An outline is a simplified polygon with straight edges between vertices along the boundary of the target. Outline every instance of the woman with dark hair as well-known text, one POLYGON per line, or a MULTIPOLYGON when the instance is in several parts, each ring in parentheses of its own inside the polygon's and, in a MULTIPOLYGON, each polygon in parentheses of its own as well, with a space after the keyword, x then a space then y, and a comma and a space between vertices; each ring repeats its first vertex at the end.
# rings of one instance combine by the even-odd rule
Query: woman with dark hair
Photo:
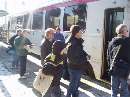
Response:
POLYGON ((80 26, 76 25, 72 25, 74 26, 71 26, 70 31, 72 33, 68 43, 70 43, 71 44, 68 49, 67 55, 68 61, 68 69, 70 77, 70 82, 69 86, 67 90, 67 96, 65 97, 71 97, 72 94, 72 97, 78 97, 79 94, 78 89, 80 81, 81 76, 86 69, 87 65, 86 63, 88 62, 87 58, 88 54, 83 50, 83 44, 82 46, 83 40, 81 37, 81 35, 82 35, 80 26))

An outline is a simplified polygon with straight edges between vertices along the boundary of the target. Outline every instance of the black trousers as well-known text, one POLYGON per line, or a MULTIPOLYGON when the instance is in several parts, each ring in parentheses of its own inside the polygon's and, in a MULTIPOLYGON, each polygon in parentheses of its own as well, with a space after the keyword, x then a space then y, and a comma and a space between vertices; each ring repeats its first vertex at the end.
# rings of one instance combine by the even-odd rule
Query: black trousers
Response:
POLYGON ((23 76, 25 74, 26 70, 26 68, 27 56, 19 56, 20 69, 20 76, 23 76))
POLYGON ((54 68, 54 73, 52 70, 53 74, 54 77, 50 87, 49 88, 47 92, 43 97, 61 97, 61 91, 60 86, 60 82, 63 72, 63 66, 59 65, 58 67, 54 68))

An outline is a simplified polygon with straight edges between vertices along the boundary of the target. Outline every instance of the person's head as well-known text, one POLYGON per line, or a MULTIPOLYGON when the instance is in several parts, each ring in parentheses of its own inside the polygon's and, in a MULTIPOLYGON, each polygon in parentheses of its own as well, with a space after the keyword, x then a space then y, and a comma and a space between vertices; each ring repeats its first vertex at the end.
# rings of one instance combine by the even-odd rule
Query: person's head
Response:
POLYGON ((22 29, 17 29, 16 32, 18 36, 20 36, 22 32, 22 29))
POLYGON ((30 33, 31 32, 27 29, 25 29, 23 30, 21 35, 24 37, 27 37, 30 33))
POLYGON ((54 42, 52 46, 52 53, 56 55, 61 55, 61 51, 64 49, 65 45, 65 43, 60 40, 58 40, 54 42))
POLYGON ((60 32, 61 31, 60 27, 57 27, 56 30, 56 32, 60 32))
POLYGON ((45 30, 45 38, 49 40, 50 41, 52 41, 54 38, 54 34, 55 30, 53 28, 49 28, 45 30))
POLYGON ((127 25, 123 24, 121 24, 116 27, 116 31, 117 35, 121 35, 127 37, 129 37, 129 33, 128 30, 127 25))
POLYGON ((70 31, 72 35, 73 36, 79 39, 81 38, 82 34, 80 30, 81 30, 80 26, 76 25, 72 25, 70 29, 70 31))

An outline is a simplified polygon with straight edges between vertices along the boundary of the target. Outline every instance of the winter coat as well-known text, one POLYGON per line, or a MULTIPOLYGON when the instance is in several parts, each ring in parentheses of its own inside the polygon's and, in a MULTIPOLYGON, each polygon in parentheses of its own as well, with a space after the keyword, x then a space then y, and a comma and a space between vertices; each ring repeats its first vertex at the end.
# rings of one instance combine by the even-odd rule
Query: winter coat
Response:
POLYGON ((17 34, 13 36, 9 39, 9 43, 12 47, 13 49, 14 47, 14 41, 15 39, 18 35, 17 34))
POLYGON ((14 41, 14 45, 16 50, 16 54, 19 56, 26 56, 28 54, 28 50, 24 47, 27 45, 31 45, 32 44, 28 38, 21 36, 17 36, 19 37, 16 37, 14 41))
POLYGON ((83 49, 83 44, 82 46, 83 40, 84 39, 78 39, 74 37, 71 37, 70 41, 68 42, 72 45, 68 48, 67 56, 68 60, 68 67, 73 69, 77 69, 86 70, 88 60, 87 59, 87 55, 88 55, 83 49))
POLYGON ((115 71, 112 75, 122 76, 123 75, 125 77, 127 77, 129 73, 130 69, 130 52, 129 54, 130 46, 130 38, 124 37, 114 37, 110 43, 109 43, 107 56, 109 65, 111 66, 109 67, 112 67, 111 64, 117 50, 114 50, 114 48, 120 45, 121 45, 121 47, 114 62, 114 64, 113 68, 110 69, 112 69, 116 71, 116 73, 115 71), (124 73, 125 75, 122 74, 124 73))
POLYGON ((48 41, 50 40, 46 39, 42 42, 41 47, 41 63, 43 63, 45 58, 47 57, 45 56, 48 56, 52 51, 52 47, 53 41, 48 41))

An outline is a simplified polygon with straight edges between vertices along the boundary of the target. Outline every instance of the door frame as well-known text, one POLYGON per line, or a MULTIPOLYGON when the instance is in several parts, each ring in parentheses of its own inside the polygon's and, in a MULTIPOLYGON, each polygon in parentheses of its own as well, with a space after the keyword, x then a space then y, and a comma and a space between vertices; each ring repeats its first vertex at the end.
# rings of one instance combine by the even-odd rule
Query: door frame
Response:
MULTIPOLYGON (((118 7, 116 8, 109 8, 104 10, 104 28, 103 39, 102 54, 102 61, 101 74, 100 78, 103 79, 108 80, 106 81, 110 81, 110 76, 108 76, 109 64, 108 66, 107 59, 107 50, 109 41, 111 41, 113 34, 112 36, 112 31, 110 32, 111 29, 108 28, 111 28, 107 26, 110 26, 110 17, 111 13, 116 12, 124 12, 124 8, 118 7)), ((113 24, 112 22, 111 25, 113 24)))

